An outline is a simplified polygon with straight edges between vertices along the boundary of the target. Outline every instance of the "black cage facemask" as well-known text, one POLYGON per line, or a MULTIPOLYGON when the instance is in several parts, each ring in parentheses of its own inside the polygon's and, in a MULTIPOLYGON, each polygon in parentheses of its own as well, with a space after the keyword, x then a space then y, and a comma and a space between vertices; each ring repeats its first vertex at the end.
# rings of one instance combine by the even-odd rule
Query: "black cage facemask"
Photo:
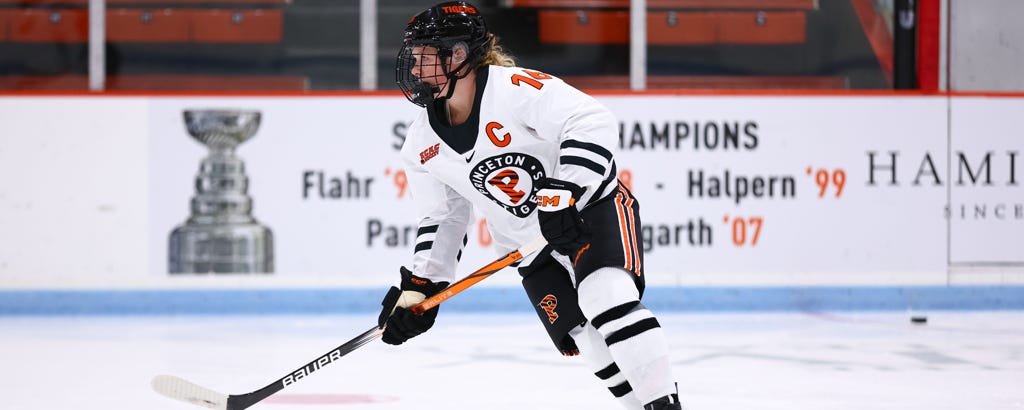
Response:
POLYGON ((448 98, 452 95, 457 79, 464 77, 465 73, 461 76, 456 73, 465 65, 465 61, 454 69, 450 69, 448 62, 452 54, 450 50, 436 47, 407 44, 400 51, 397 59, 396 70, 396 81, 408 100, 420 106, 425 107, 437 98, 448 98), (436 96, 443 91, 444 95, 436 96))
POLYGON ((491 38, 483 18, 474 5, 460 1, 450 1, 429 8, 411 19, 404 33, 404 43, 396 62, 396 82, 409 101, 424 107, 436 99, 451 98, 457 80, 466 76, 472 68, 482 60, 491 38), (454 54, 459 56, 458 61, 451 61, 454 54))

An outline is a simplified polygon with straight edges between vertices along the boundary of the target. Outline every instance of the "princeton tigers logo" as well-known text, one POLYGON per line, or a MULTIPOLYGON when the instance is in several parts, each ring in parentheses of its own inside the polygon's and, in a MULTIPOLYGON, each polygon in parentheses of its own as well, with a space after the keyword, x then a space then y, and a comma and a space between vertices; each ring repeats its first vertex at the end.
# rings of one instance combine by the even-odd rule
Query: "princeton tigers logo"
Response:
POLYGON ((507 195, 513 204, 521 202, 522 198, 525 196, 526 192, 518 189, 519 176, 514 170, 508 169, 504 169, 486 181, 491 185, 497 187, 501 192, 507 195))
POLYGON ((536 181, 545 176, 545 171, 540 161, 533 157, 522 153, 507 153, 483 159, 471 168, 469 177, 472 185, 482 194, 487 197, 510 213, 520 218, 525 218, 533 212, 537 205, 535 201, 531 200, 536 191, 536 181))
POLYGON ((555 311, 558 302, 556 297, 554 295, 548 294, 542 300, 538 305, 539 307, 547 313, 549 322, 550 324, 554 324, 557 319, 559 315, 555 311))

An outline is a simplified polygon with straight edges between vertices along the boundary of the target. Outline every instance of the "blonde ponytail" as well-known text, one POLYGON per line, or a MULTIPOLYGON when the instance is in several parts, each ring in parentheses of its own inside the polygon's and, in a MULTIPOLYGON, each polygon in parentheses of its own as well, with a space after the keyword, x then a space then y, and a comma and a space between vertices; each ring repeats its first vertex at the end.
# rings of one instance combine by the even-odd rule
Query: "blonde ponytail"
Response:
POLYGON ((490 38, 490 43, 487 51, 478 66, 493 65, 511 67, 515 67, 516 65, 515 57, 505 51, 503 47, 499 44, 499 40, 497 36, 493 34, 489 34, 490 38))

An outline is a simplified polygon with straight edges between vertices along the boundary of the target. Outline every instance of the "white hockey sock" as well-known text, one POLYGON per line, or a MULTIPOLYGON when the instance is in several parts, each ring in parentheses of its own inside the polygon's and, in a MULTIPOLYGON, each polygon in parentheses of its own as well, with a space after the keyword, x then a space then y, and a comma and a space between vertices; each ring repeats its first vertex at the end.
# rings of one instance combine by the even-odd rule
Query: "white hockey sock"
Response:
POLYGON ((633 410, 642 408, 642 403, 637 399, 624 375, 619 369, 601 335, 592 326, 588 324, 574 330, 571 334, 581 347, 582 355, 587 361, 591 372, 598 377, 625 409, 633 410))
POLYGON ((589 320, 588 326, 597 330, 591 338, 591 344, 605 343, 614 362, 631 387, 634 394, 642 405, 661 397, 675 392, 670 371, 667 340, 654 315, 639 302, 639 293, 627 271, 616 268, 602 268, 590 274, 578 286, 579 304, 583 313, 589 320))

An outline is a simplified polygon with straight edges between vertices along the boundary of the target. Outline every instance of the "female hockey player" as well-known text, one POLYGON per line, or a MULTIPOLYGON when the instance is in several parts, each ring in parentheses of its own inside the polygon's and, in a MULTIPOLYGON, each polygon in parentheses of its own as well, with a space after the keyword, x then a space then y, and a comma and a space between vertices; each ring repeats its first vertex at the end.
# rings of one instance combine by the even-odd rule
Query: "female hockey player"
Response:
POLYGON ((464 2, 444 2, 421 12, 408 23, 396 66, 397 83, 410 101, 425 108, 409 127, 401 153, 419 216, 417 238, 411 268, 402 267, 400 283, 385 296, 380 319, 385 343, 400 344, 432 327, 438 311, 437 307, 419 316, 406 309, 439 291, 453 281, 474 205, 485 215, 494 243, 504 254, 543 234, 549 245, 538 253, 525 257, 519 266, 523 286, 556 347, 565 355, 580 355, 579 342, 592 370, 627 409, 680 409, 670 372, 667 342, 655 316, 639 302, 644 289, 643 256, 639 242, 640 223, 638 202, 618 179, 613 151, 618 140, 618 123, 612 114, 594 99, 548 74, 518 67, 487 28, 476 7, 464 2))

